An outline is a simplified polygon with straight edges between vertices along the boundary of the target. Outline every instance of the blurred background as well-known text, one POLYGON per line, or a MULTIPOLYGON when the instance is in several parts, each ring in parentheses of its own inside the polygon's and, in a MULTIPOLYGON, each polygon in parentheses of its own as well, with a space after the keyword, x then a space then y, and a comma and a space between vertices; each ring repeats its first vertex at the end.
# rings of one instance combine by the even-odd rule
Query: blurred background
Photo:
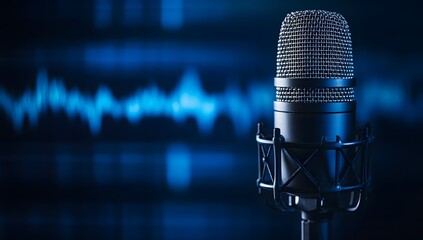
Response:
POLYGON ((273 126, 273 111, 276 47, 281 22, 290 11, 310 9, 323 9, 341 13, 349 23, 353 44, 357 101, 358 128, 370 121, 376 140, 372 149, 373 192, 365 206, 356 213, 336 213, 333 228, 334 239, 380 239, 390 237, 417 237, 423 211, 421 207, 423 175, 422 139, 423 129, 423 45, 423 22, 418 4, 411 1, 355 1, 163 0, 81 0, 31 1, 2 1, 0 11, 0 237, 6 239, 300 239, 300 213, 280 213, 269 209, 258 195, 255 185, 257 170, 256 123, 262 121, 270 130, 273 126))

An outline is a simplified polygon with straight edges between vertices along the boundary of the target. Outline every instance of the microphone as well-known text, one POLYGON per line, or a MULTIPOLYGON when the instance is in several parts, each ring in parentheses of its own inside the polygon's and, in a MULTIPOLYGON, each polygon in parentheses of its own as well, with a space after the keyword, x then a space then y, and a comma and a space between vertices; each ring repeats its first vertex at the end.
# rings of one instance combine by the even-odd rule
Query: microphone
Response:
POLYGON ((277 47, 276 76, 274 80, 276 91, 276 98, 274 102, 274 127, 273 136, 267 138, 260 122, 256 139, 258 143, 259 159, 257 184, 259 191, 271 206, 284 211, 297 210, 302 211, 302 239, 329 239, 329 223, 333 212, 338 210, 355 211, 366 197, 370 184, 369 163, 367 155, 368 146, 372 139, 369 133, 369 126, 356 132, 356 102, 354 94, 355 84, 351 37, 348 24, 341 14, 320 10, 306 10, 289 13, 282 23, 277 47))

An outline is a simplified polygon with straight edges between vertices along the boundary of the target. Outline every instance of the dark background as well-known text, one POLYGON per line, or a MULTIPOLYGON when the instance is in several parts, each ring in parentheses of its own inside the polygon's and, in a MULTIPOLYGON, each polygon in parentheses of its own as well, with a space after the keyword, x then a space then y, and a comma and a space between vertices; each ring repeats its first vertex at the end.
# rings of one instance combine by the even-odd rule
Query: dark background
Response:
POLYGON ((373 191, 364 207, 355 213, 339 213, 335 215, 333 234, 336 239, 351 239, 416 238, 420 237, 422 186, 423 109, 422 28, 421 11, 417 1, 308 1, 208 0, 91 0, 66 0, 46 1, 9 1, 0 5, 0 237, 4 239, 300 239, 300 213, 282 213, 269 209, 258 196, 255 186, 257 164, 255 136, 256 123, 261 121, 272 128, 276 46, 281 22, 288 12, 309 9, 321 9, 339 12, 347 19, 352 36, 355 66, 358 126, 370 122, 375 140, 372 150, 373 191))

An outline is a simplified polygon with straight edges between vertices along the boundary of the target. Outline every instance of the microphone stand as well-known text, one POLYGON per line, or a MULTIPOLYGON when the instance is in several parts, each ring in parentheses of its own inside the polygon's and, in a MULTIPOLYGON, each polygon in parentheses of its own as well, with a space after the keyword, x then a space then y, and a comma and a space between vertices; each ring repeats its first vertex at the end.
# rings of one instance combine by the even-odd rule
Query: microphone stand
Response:
POLYGON ((330 240, 330 235, 331 223, 332 213, 330 212, 325 213, 323 212, 309 212, 301 211, 301 240, 330 240))

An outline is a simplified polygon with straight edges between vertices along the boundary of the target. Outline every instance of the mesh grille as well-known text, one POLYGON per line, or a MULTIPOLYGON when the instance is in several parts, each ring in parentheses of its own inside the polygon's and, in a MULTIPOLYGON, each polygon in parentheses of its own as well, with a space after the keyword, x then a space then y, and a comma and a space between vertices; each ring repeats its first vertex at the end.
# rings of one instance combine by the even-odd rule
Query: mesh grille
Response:
POLYGON ((349 102, 354 101, 354 88, 350 87, 332 88, 298 88, 280 87, 276 87, 276 101, 285 102, 289 102, 314 103, 337 102, 349 102))
POLYGON ((351 38, 348 25, 344 17, 337 13, 320 10, 307 10, 289 13, 282 23, 278 44, 276 77, 287 78, 342 78, 349 79, 353 78, 353 62, 351 38))

